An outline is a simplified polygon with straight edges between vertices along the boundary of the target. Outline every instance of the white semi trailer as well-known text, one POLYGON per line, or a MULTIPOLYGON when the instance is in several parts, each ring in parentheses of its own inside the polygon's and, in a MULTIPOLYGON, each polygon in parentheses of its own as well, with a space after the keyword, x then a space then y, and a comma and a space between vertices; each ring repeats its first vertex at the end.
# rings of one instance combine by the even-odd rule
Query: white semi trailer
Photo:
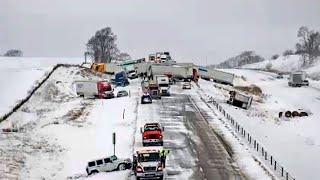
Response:
POLYGON ((155 64, 151 65, 151 68, 149 68, 150 74, 154 76, 157 75, 169 75, 173 77, 174 78, 192 78, 192 75, 193 71, 192 66, 174 65, 158 65, 155 64))
POLYGON ((107 81, 89 80, 79 80, 72 83, 74 84, 77 95, 84 97, 95 98, 95 97, 102 98, 113 98, 114 96, 114 95, 111 83, 107 81))
POLYGON ((111 63, 106 63, 104 64, 105 68, 105 73, 110 74, 114 74, 116 73, 124 70, 119 64, 111 63))
POLYGON ((199 67, 198 69, 198 73, 200 77, 207 80, 211 80, 211 79, 215 82, 225 84, 233 85, 234 78, 234 74, 214 69, 205 68, 203 67, 199 67))

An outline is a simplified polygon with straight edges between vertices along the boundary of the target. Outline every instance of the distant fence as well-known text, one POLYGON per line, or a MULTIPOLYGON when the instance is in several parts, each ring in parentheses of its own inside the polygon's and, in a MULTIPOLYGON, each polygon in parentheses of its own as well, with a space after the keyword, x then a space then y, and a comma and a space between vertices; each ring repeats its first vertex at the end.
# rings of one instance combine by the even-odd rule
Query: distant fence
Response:
POLYGON ((213 97, 210 97, 210 101, 219 112, 221 112, 233 127, 237 133, 241 135, 244 140, 249 144, 249 147, 253 148, 257 153, 257 154, 261 156, 264 161, 272 168, 277 175, 286 180, 297 180, 292 176, 291 176, 287 170, 271 155, 272 154, 265 149, 258 141, 254 139, 250 133, 245 129, 229 114, 224 110, 222 106, 221 106, 215 101, 213 97))
POLYGON ((18 102, 9 112, 5 114, 1 117, 0 118, 0 123, 5 120, 15 112, 24 104, 28 101, 37 90, 46 82, 53 73, 54 71, 60 67, 81 67, 80 65, 64 64, 56 64, 52 69, 50 72, 45 74, 45 78, 44 76, 41 81, 34 86, 32 90, 29 91, 27 96, 18 102))

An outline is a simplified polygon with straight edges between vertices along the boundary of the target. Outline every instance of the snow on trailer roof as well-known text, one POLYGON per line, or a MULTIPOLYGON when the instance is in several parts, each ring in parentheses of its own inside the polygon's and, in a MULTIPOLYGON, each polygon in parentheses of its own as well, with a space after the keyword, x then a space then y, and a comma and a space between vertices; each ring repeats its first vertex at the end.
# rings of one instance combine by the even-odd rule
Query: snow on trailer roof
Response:
POLYGON ((108 79, 86 79, 82 80, 76 80, 74 81, 75 83, 80 82, 95 82, 93 83, 100 82, 105 82, 109 83, 112 82, 108 79))

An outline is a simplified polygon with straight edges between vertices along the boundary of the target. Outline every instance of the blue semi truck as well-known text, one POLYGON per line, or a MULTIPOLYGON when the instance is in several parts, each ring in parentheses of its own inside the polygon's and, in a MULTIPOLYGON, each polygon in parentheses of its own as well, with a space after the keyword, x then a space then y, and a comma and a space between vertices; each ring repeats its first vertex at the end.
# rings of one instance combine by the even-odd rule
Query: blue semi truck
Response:
POLYGON ((129 85, 129 83, 127 75, 125 71, 122 71, 115 74, 115 79, 113 79, 113 83, 117 86, 125 86, 129 85))

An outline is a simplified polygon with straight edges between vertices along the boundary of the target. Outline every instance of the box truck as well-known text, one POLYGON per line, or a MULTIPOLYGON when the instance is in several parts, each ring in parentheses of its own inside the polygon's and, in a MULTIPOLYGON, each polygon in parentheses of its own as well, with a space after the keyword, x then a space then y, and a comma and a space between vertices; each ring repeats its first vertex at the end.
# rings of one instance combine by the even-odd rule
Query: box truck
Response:
POLYGON ((84 97, 95 98, 113 98, 114 96, 114 95, 111 83, 107 81, 89 80, 79 80, 74 82, 77 95, 84 97))

